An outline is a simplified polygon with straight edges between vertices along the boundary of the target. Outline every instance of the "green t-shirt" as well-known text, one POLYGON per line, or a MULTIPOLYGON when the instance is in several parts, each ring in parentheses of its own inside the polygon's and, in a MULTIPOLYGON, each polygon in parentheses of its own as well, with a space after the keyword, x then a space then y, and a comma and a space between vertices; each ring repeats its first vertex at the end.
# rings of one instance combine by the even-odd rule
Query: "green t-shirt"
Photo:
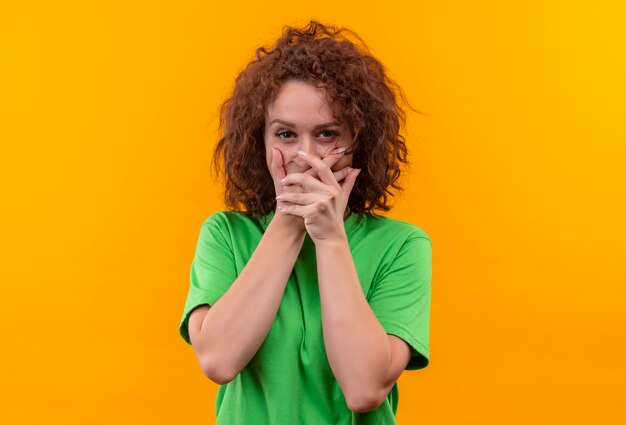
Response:
MULTIPOLYGON (((320 299, 316 268, 315 245, 307 233, 303 245, 288 281, 273 324, 265 340, 249 363, 231 382, 219 386, 215 404, 218 425, 365 424, 380 425, 395 424, 399 396, 396 382, 383 403, 374 411, 363 413, 352 412, 347 406, 343 393, 330 367, 324 347, 320 299)), ((375 218, 352 214, 343 222, 361 286, 372 310, 387 333, 400 337, 412 347, 412 356, 406 370, 425 368, 429 362, 429 330, 431 287, 431 241, 427 234, 415 225, 386 217, 375 218)), ((188 321, 191 310, 202 304, 213 305, 229 288, 249 260, 275 212, 255 221, 236 211, 218 211, 207 218, 201 226, 194 259, 191 266, 189 290, 179 328, 180 335, 189 344, 188 321)))

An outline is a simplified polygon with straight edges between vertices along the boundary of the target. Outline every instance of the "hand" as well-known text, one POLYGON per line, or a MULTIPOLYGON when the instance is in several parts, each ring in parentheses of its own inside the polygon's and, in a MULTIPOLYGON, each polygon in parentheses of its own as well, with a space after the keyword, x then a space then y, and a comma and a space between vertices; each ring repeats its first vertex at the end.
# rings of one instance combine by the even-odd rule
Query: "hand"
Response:
MULTIPOLYGON (((283 203, 278 197, 282 194, 287 192, 294 193, 300 193, 304 192, 304 188, 299 185, 291 185, 287 187, 281 184, 281 180, 287 175, 283 159, 283 154, 278 148, 274 147, 272 151, 270 173, 274 182, 275 189, 277 196, 277 207, 283 203)), ((343 156, 345 152, 346 148, 339 148, 334 150, 321 160, 330 167, 337 163, 343 156)), ((292 215, 284 214, 278 210, 275 217, 280 215, 292 223, 300 230, 305 231, 304 220, 300 217, 292 215)), ((307 165, 300 165, 292 163, 295 167, 296 172, 306 174, 316 178, 318 177, 316 170, 307 165)), ((345 167, 333 173, 334 178, 338 181, 344 180, 350 170, 350 167, 345 167)))
POLYGON ((300 185, 305 190, 299 193, 291 191, 283 191, 279 194, 280 200, 291 203, 278 205, 278 209, 287 214, 303 217, 306 230, 315 243, 323 240, 346 239, 344 223, 344 214, 348 200, 356 179, 361 169, 348 169, 341 186, 326 161, 313 154, 309 154, 303 151, 298 151, 299 155, 308 163, 321 180, 316 179, 309 173, 291 173, 283 178, 281 182, 286 187, 300 185))

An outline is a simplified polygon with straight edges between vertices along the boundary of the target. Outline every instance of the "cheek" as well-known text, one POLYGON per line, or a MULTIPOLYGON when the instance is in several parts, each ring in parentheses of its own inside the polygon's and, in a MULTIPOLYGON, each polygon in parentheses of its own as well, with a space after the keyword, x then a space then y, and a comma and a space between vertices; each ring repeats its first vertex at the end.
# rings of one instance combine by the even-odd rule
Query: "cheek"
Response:
POLYGON ((269 169, 271 167, 272 155, 272 150, 275 146, 280 152, 281 157, 282 155, 283 164, 286 168, 286 171, 289 172, 294 166, 294 160, 296 161, 301 160, 297 154, 298 147, 294 145, 292 146, 280 146, 276 144, 266 144, 266 160, 269 169))
POLYGON ((297 156, 297 151, 299 148, 297 144, 293 143, 291 144, 281 144, 279 147, 277 144, 277 149, 279 149, 282 155, 283 160, 284 164, 288 164, 296 160, 300 160, 299 154, 297 156))
POLYGON ((298 156, 291 157, 285 154, 285 170, 286 174, 294 173, 298 173, 302 172, 310 167, 298 156))

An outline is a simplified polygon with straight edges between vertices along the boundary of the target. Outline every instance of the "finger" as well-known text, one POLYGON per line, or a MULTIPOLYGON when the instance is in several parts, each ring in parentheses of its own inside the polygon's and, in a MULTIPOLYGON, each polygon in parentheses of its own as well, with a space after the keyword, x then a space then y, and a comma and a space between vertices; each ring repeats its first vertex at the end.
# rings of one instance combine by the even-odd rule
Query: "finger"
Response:
MULTIPOLYGON (((340 170, 332 173, 336 181, 339 182, 343 180, 349 173, 352 169, 351 167, 345 167, 340 170)), ((310 169, 306 171, 311 171, 310 173, 306 172, 304 173, 307 174, 312 175, 312 177, 317 178, 317 175, 314 170, 310 169)))
POLYGON ((280 202, 281 205, 285 205, 285 202, 293 204, 304 205, 308 205, 315 202, 320 199, 319 194, 308 192, 301 193, 293 192, 284 192, 275 198, 280 202))
POLYGON ((304 217, 309 213, 309 208, 311 207, 293 204, 288 204, 284 205, 280 205, 276 207, 282 212, 288 214, 297 216, 304 217))
POLYGON ((345 177, 347 177, 350 172, 352 169, 352 167, 344 167, 344 168, 338 171, 332 173, 337 181, 338 182, 342 181, 345 177))
MULTIPOLYGON (((321 159, 323 161, 330 167, 334 166, 345 154, 347 148, 344 147, 340 148, 335 148, 330 152, 325 154, 321 159)), ((292 172, 300 172, 302 173, 306 172, 310 174, 314 174, 315 170, 307 163, 301 164, 294 162, 295 168, 292 172)))
POLYGON ((348 199, 351 192, 354 186, 357 177, 360 173, 362 169, 352 169, 342 183, 341 186, 341 191, 345 198, 348 199))
MULTIPOLYGON (((339 182, 344 179, 352 168, 350 167, 344 167, 344 168, 338 171, 333 172, 333 175, 336 181, 339 182)), ((309 169, 303 174, 308 174, 315 178, 319 180, 317 174, 314 170, 310 169, 309 169)))
MULTIPOLYGON (((345 155, 348 148, 344 147, 336 148, 331 151, 328 154, 321 158, 324 163, 330 167, 331 167, 341 160, 345 155)), ((310 173, 315 173, 315 169, 310 168, 306 171, 310 173)))
POLYGON ((283 179, 286 175, 284 168, 284 166, 282 154, 278 148, 274 147, 272 150, 272 159, 271 163, 272 169, 272 173, 275 179, 283 179))
MULTIPOLYGON (((282 185, 285 186, 297 184, 302 185, 306 191, 328 192, 328 186, 315 178, 307 174, 301 173, 291 173, 281 180, 282 185)), ((340 189, 340 187, 336 181, 334 181, 335 185, 337 185, 340 189)))
POLYGON ((271 158, 270 165, 271 177, 275 180, 279 180, 285 177, 286 175, 282 162, 282 156, 279 150, 275 146, 271 152, 271 158))
MULTIPOLYGON (((344 157, 347 149, 345 146, 340 148, 336 148, 327 155, 320 159, 330 167, 331 167, 344 157)), ((318 177, 317 172, 314 168, 310 167, 303 172, 317 178, 318 177)))
POLYGON ((323 183, 330 185, 339 189, 340 187, 337 182, 333 175, 333 173, 328 165, 318 157, 314 154, 310 154, 301 150, 297 150, 298 155, 311 165, 318 175, 323 183))
POLYGON ((282 185, 281 183, 282 188, 280 193, 279 194, 279 195, 286 192, 298 193, 302 193, 306 192, 306 191, 303 187, 298 184, 288 185, 282 185))

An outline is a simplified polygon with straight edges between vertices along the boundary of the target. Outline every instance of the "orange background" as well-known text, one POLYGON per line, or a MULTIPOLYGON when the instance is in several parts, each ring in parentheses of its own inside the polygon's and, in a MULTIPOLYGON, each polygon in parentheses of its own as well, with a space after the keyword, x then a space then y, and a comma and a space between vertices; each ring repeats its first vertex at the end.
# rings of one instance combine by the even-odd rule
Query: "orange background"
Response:
POLYGON ((409 114, 408 139, 413 170, 404 181, 407 189, 389 215, 421 226, 433 239, 431 363, 425 370, 405 372, 400 379, 399 424, 626 424, 626 310, 625 201, 625 6, 619 1, 533 1, 386 2, 367 5, 357 1, 273 2, 14 2, 3 5, 0 15, 1 71, 0 118, 2 201, 1 331, 3 336, 0 422, 10 424, 213 424, 216 386, 201 373, 192 350, 177 334, 200 224, 212 212, 221 208, 221 188, 210 180, 209 160, 216 139, 217 109, 256 47, 276 40, 283 24, 302 25, 312 18, 356 30, 402 86, 413 105, 429 115, 409 114))

